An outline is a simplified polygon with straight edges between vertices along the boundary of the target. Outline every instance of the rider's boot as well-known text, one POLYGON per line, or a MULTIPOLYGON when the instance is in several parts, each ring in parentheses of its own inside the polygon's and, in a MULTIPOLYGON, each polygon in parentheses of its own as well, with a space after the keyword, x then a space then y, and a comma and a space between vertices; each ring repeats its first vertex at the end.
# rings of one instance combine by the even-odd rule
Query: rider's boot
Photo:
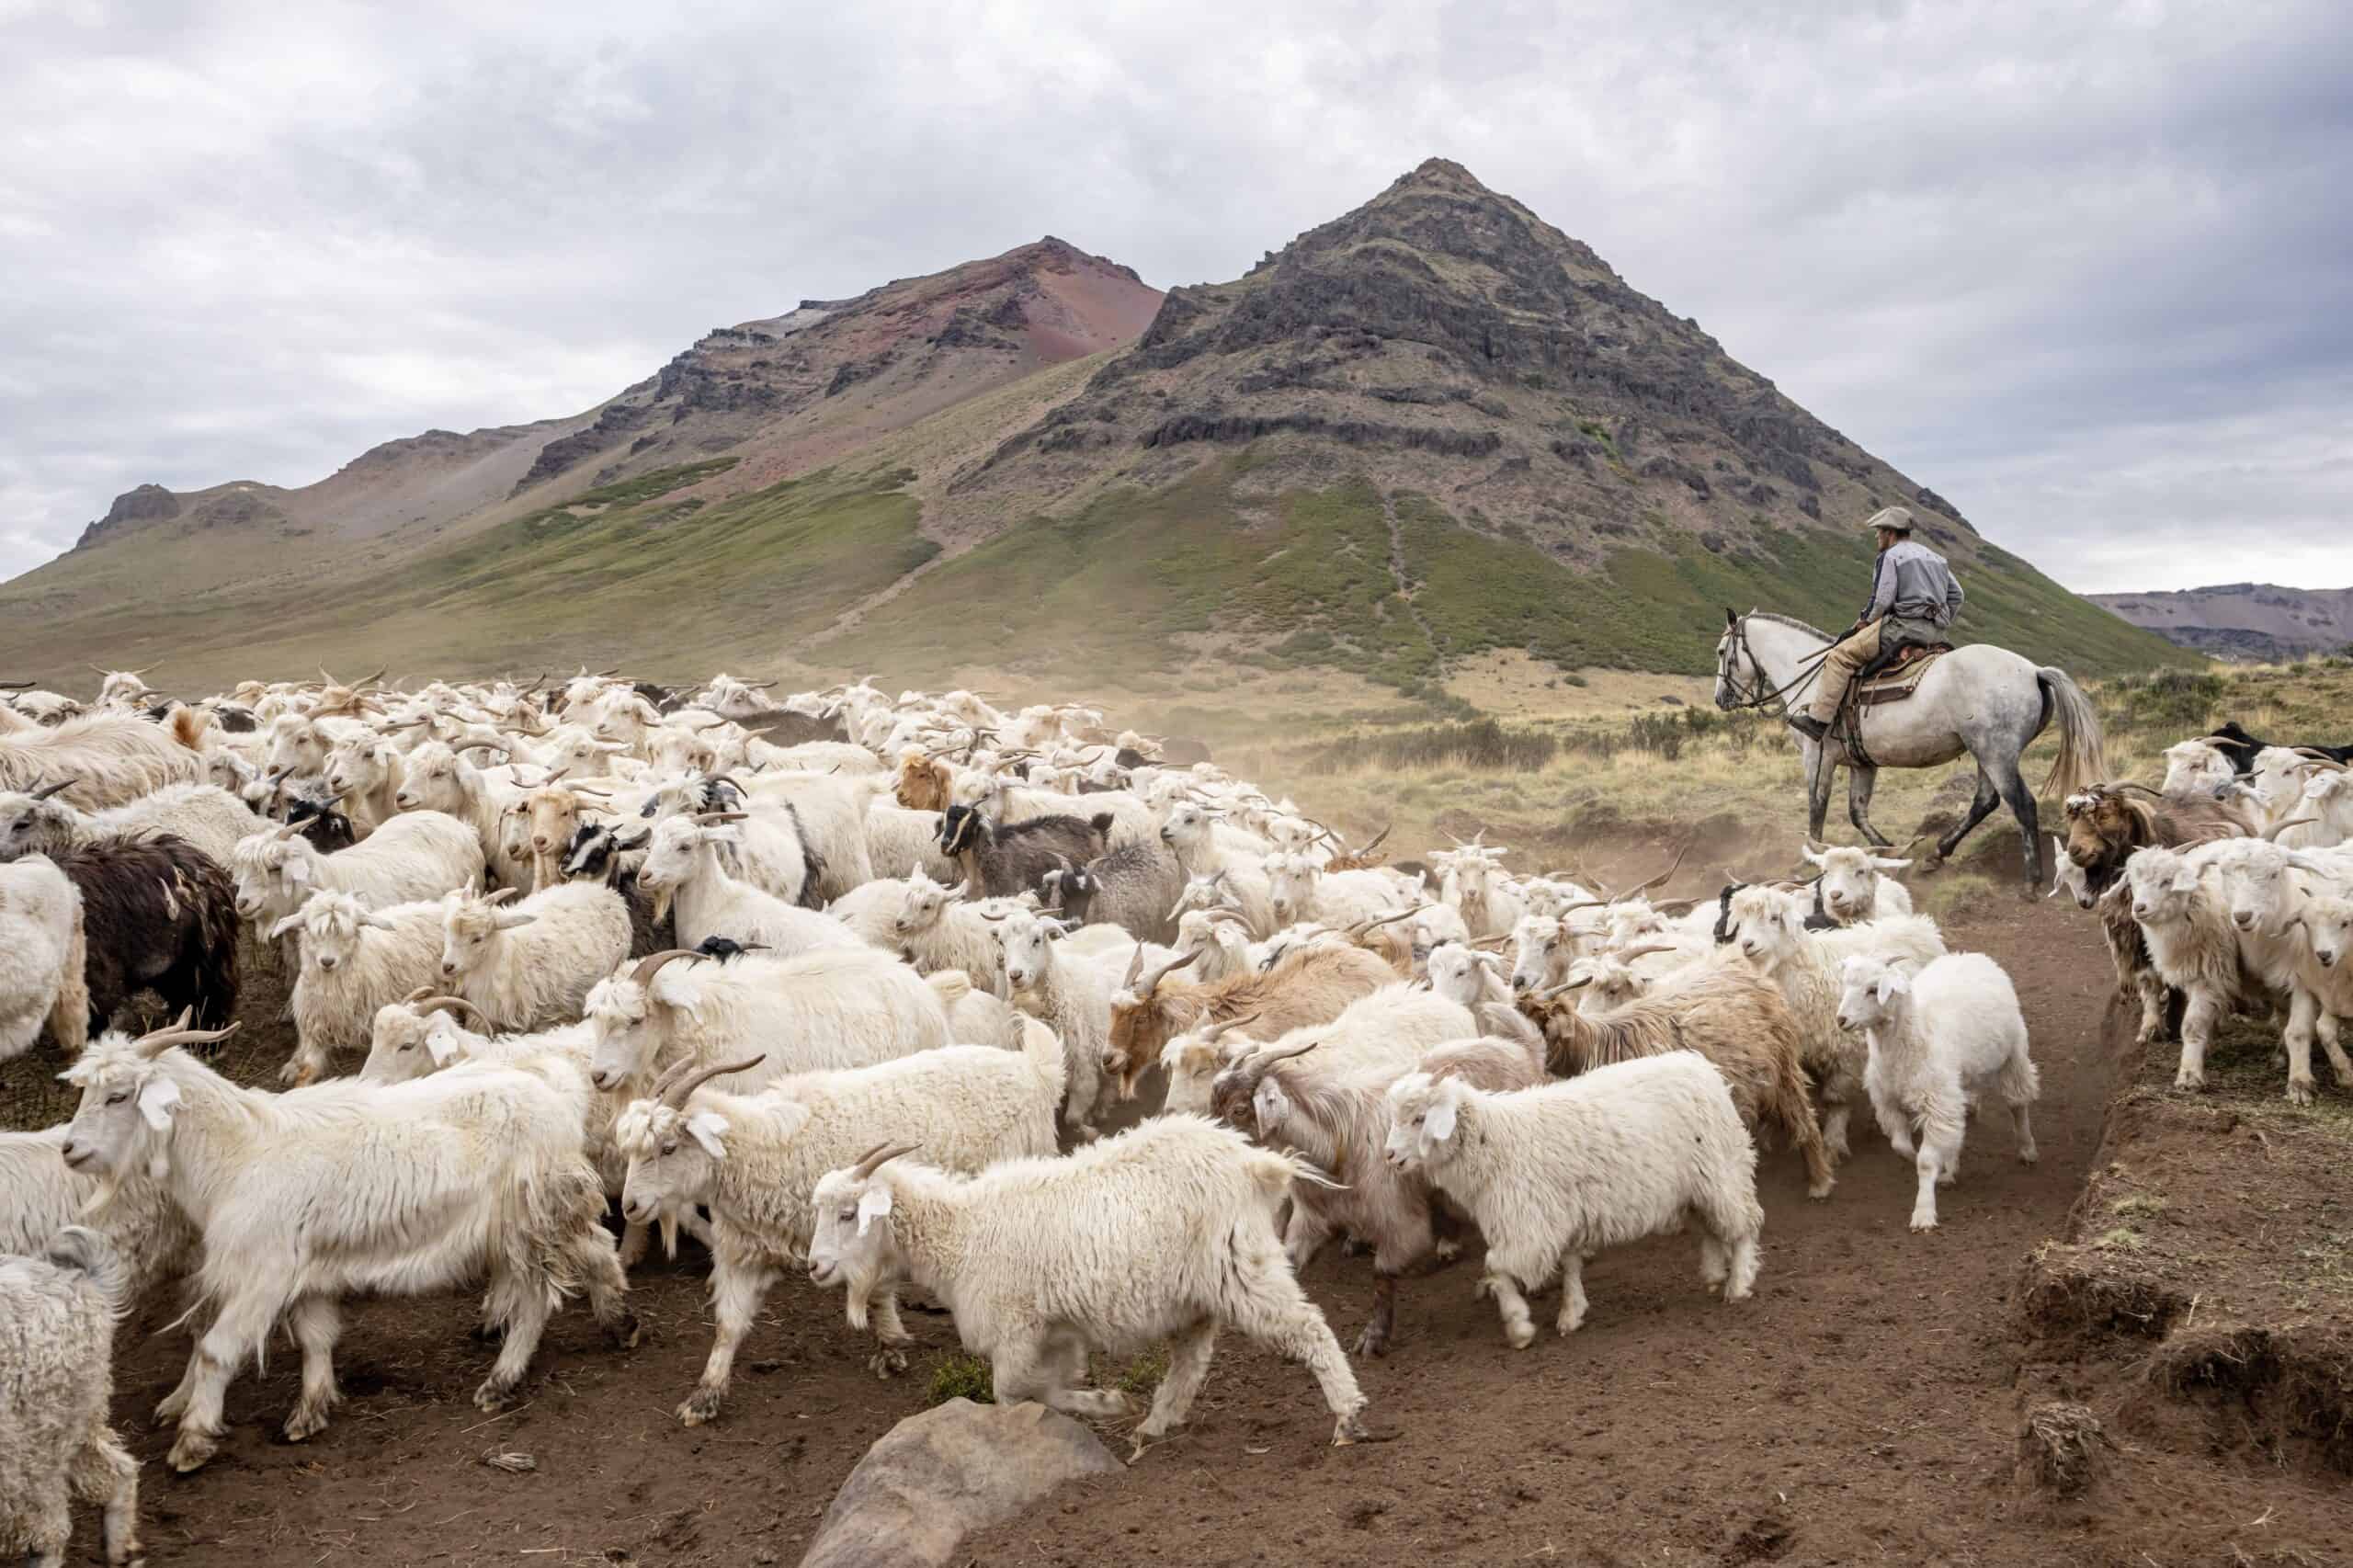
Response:
POLYGON ((1787 722, 1800 733, 1818 744, 1824 742, 1827 734, 1828 727, 1824 722, 1808 713, 1793 712, 1787 716, 1787 722))

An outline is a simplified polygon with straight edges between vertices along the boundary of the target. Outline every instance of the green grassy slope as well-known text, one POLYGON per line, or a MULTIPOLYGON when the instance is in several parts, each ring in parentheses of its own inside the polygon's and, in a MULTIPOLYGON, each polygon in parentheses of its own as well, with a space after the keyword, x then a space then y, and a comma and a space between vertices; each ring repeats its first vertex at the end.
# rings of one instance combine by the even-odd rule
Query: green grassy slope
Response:
POLYGON ((0 666, 79 689, 90 677, 52 654, 65 645, 100 649, 120 664, 161 655, 173 686, 202 690, 246 676, 296 675, 324 662, 340 670, 388 663, 397 669, 438 675, 516 668, 568 660, 628 661, 649 673, 702 674, 721 661, 772 660, 780 649, 928 560, 939 548, 921 536, 905 471, 848 476, 831 470, 710 505, 676 493, 734 460, 721 459, 632 478, 522 517, 387 570, 249 590, 189 593, 105 611, 99 624, 17 622, 0 636, 0 666))
MULTIPOLYGON (((1038 517, 938 567, 897 599, 813 651, 830 663, 887 665, 915 680, 976 663, 1074 678, 1167 671, 1204 655, 1264 668, 1339 664, 1409 691, 1426 687, 1449 657, 1517 648, 1566 667, 1596 665, 1697 674, 1709 670, 1724 607, 1777 608, 1837 630, 1848 623, 1868 588, 1871 551, 1867 540, 1768 529, 1756 555, 1620 551, 1599 574, 1565 564, 1531 545, 1466 528, 1426 496, 1403 492, 1386 498, 1366 479, 1282 494, 1273 504, 1237 501, 1232 485, 1249 462, 1247 453, 1205 466, 1160 492, 1114 491, 1069 517, 1038 517), (1406 593, 1392 570, 1391 511, 1406 593)), ((2088 675, 2196 662, 2194 657, 2071 595, 2016 558, 1987 547, 1985 562, 1963 570, 1969 601, 1961 633, 2088 675)))

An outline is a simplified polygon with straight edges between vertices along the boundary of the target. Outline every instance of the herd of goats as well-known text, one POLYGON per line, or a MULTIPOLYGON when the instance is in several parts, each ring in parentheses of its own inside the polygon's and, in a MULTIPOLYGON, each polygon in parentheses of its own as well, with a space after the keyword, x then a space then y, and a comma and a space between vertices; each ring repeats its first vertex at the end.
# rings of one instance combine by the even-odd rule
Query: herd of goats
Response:
MULTIPOLYGON (((203 702, 165 701, 133 672, 108 673, 95 704, 25 691, 0 707, 0 1064, 50 1044, 81 1098, 70 1124, 0 1134, 0 1555, 61 1562, 72 1496, 102 1505, 108 1562, 136 1556, 136 1464, 108 1429, 112 1323, 153 1290, 182 1287, 194 1343, 183 1379, 157 1409, 183 1472, 216 1453, 227 1384, 282 1323, 302 1358, 290 1441, 319 1433, 339 1399, 332 1361, 345 1297, 483 1291, 482 1325, 503 1339, 476 1402, 494 1412, 516 1398, 550 1314, 577 1294, 617 1345, 636 1341, 626 1276, 656 1233, 708 1249, 717 1337, 680 1420, 713 1420, 758 1303, 788 1269, 841 1291, 881 1376, 906 1367, 902 1287, 937 1300, 1006 1399, 1100 1419, 1128 1411, 1123 1393, 1086 1388, 1089 1355, 1170 1347, 1137 1449, 1184 1421, 1227 1325, 1307 1366, 1346 1443, 1369 1436, 1350 1361, 1297 1272, 1336 1237, 1370 1252, 1375 1295, 1356 1353, 1390 1348, 1399 1282, 1479 1233, 1480 1279, 1514 1348, 1537 1337, 1527 1295, 1560 1281, 1559 1333, 1586 1319, 1582 1265, 1605 1246, 1689 1228, 1710 1293, 1750 1295, 1763 1221, 1754 1174, 1760 1130, 1797 1151, 1812 1198, 1827 1198, 1859 1106, 1918 1172, 1912 1228, 1932 1228, 1980 1097, 1999 1096, 2028 1162, 2038 1074, 2009 978, 1914 911, 1901 858, 1807 845, 1815 875, 1669 903, 1580 875, 1514 875, 1483 841, 1392 865, 1183 747, 1108 729, 1100 712, 847 686, 784 699, 724 675, 691 696, 585 671, 560 686, 251 682, 203 702), (294 1046, 276 1090, 239 1085, 207 1063, 256 965, 288 975, 294 1046), (177 1020, 142 1034, 109 1027, 145 991, 177 1020)), ((2100 915, 2146 1040, 2177 1027, 2188 1088, 2218 1018, 2285 1007, 2290 1098, 2310 1099, 2313 1037, 2352 1085, 2336 1027, 2353 1011, 2353 797, 2343 752, 2268 746, 2236 731, 2176 746, 2161 788, 2107 784, 2069 798, 2059 884, 2100 915)))

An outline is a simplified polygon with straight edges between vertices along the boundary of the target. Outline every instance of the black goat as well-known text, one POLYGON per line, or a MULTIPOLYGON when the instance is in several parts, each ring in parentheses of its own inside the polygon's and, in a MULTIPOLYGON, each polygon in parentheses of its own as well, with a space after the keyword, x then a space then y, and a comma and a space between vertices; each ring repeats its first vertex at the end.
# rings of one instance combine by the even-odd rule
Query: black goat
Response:
POLYGON ((675 917, 666 914, 657 922, 654 915, 652 896, 638 886, 636 871, 623 857, 644 847, 651 838, 650 829, 640 829, 625 836, 612 824, 584 822, 577 826, 561 869, 565 880, 600 881, 620 895, 630 915, 631 928, 631 957, 637 958, 676 948, 675 917))
MULTIPOLYGON (((2206 739, 2231 760, 2236 773, 2243 776, 2251 773, 2259 752, 2276 744, 2284 744, 2256 738, 2248 733, 2236 721, 2232 721, 2213 731, 2206 739)), ((2301 749, 2316 753, 2338 763, 2353 763, 2353 745, 2340 746, 2310 744, 2287 749, 2301 749)))
POLYGON ((943 853, 957 860, 981 896, 1012 896, 1035 889, 1045 875, 1064 864, 1090 861, 1101 855, 1114 819, 1110 813, 1098 813, 1086 823, 1069 815, 1048 815, 1004 825, 992 824, 973 806, 951 805, 942 817, 938 839, 943 853))
POLYGON ((1040 879, 1039 891, 1047 906, 1061 908, 1068 924, 1082 925, 1099 922, 1119 926, 1141 940, 1167 944, 1176 937, 1176 923, 1169 912, 1184 893, 1187 879, 1180 865, 1155 843, 1130 842, 1079 868, 1064 858, 1040 879))
POLYGON ((287 823, 302 824, 301 835, 323 854, 331 854, 350 846, 358 841, 355 826, 347 814, 336 809, 334 802, 297 796, 289 801, 285 819, 287 823))
POLYGON ((232 880, 221 866, 195 846, 171 834, 108 836, 76 846, 52 857, 81 894, 86 945, 86 975, 93 1036, 108 1026, 115 1012, 141 988, 153 988, 172 1014, 193 1007, 197 1028, 219 1028, 230 1021, 239 995, 238 926, 232 880))

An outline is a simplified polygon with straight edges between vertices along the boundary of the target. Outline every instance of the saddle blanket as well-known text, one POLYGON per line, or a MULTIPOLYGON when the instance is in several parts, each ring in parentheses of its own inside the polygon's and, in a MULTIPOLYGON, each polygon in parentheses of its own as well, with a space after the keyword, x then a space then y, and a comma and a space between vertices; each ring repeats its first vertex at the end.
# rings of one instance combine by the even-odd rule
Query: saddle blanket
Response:
POLYGON ((1856 685, 1854 701, 1859 706, 1875 706, 1898 701, 1912 696, 1935 662, 1954 650, 1950 645, 1923 646, 1908 645, 1901 650, 1893 665, 1856 685))

